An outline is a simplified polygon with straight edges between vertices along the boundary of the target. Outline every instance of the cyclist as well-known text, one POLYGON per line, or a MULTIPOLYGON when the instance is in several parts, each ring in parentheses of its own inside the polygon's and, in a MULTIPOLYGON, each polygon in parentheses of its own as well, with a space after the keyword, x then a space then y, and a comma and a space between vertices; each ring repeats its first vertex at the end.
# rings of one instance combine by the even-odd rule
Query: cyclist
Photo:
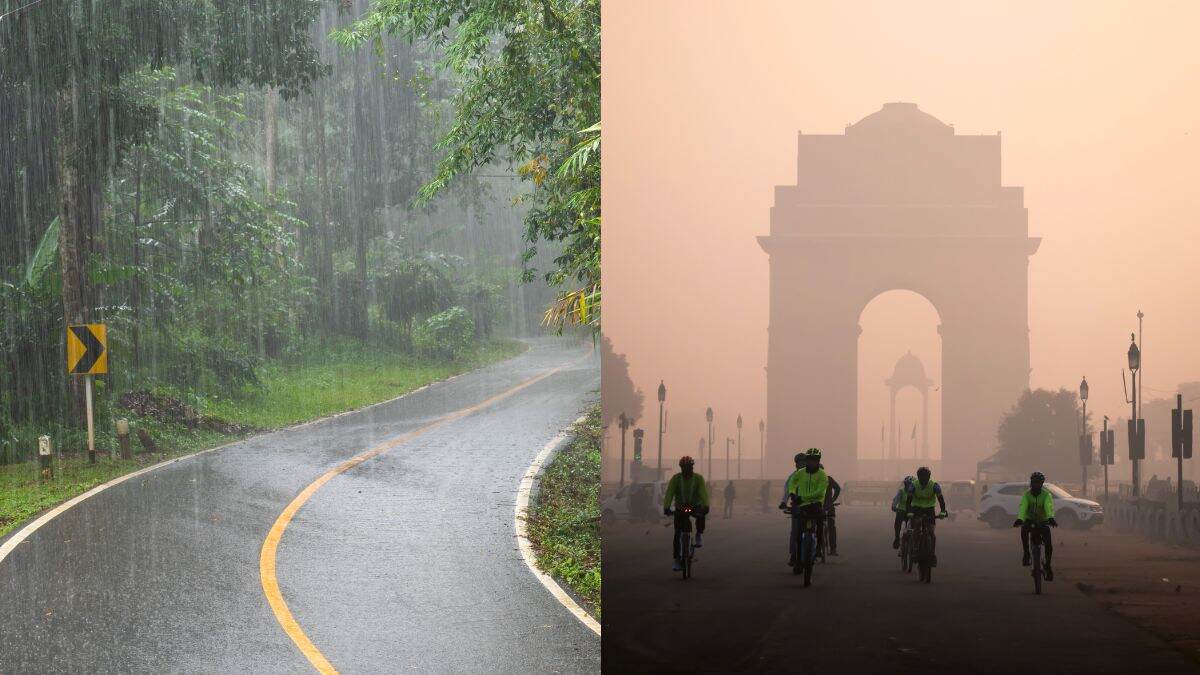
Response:
MULTIPOLYGON (((840 484, 831 476, 827 474, 829 485, 828 491, 824 506, 828 525, 828 529, 826 533, 828 537, 829 553, 832 556, 838 556, 837 549, 837 536, 835 520, 835 509, 834 504, 840 496, 841 490, 840 484)), ((818 467, 824 471, 823 463, 818 467)))
POLYGON ((688 515, 679 510, 690 505, 694 509, 691 515, 696 521, 696 534, 694 546, 698 548, 702 546, 702 534, 705 528, 705 517, 709 509, 709 495, 703 476, 694 472, 694 458, 684 455, 679 461, 680 471, 670 479, 664 497, 664 515, 670 516, 674 513, 674 528, 673 547, 674 571, 680 571, 682 567, 680 560, 679 535, 688 525, 688 515), (672 505, 676 506, 673 512, 672 505))
POLYGON ((903 480, 902 486, 898 490, 892 501, 891 510, 895 513, 893 549, 898 549, 900 542, 900 534, 903 524, 906 520, 905 509, 907 502, 907 495, 908 489, 914 480, 914 476, 908 475, 903 480))
MULTIPOLYGON (((936 552, 936 536, 933 529, 936 522, 934 506, 935 502, 940 506, 941 514, 946 514, 947 510, 944 497, 939 484, 931 479, 931 470, 927 467, 923 466, 918 469, 916 474, 917 480, 910 484, 907 490, 907 496, 905 512, 908 518, 921 517, 928 521, 933 548, 936 552)), ((936 555, 933 559, 933 566, 936 566, 936 555)))
POLYGON ((1018 517, 1013 526, 1021 528, 1021 540, 1023 552, 1022 565, 1031 566, 1031 557, 1029 547, 1030 532, 1036 528, 1040 528, 1045 552, 1044 578, 1048 581, 1054 580, 1051 566, 1052 550, 1051 534, 1047 526, 1058 527, 1054 515, 1053 501, 1049 490, 1044 489, 1045 476, 1041 471, 1034 471, 1030 477, 1030 488, 1023 494, 1018 511, 1018 517))
MULTIPOLYGON (((811 448, 803 453, 797 453, 794 458, 797 469, 786 481, 784 499, 779 506, 781 510, 787 508, 789 498, 792 504, 794 514, 801 512, 815 516, 818 538, 822 535, 823 527, 822 507, 829 494, 829 482, 825 472, 820 468, 821 452, 818 448, 811 448)), ((789 566, 794 565, 798 549, 800 530, 804 520, 798 517, 793 517, 789 541, 789 566)))

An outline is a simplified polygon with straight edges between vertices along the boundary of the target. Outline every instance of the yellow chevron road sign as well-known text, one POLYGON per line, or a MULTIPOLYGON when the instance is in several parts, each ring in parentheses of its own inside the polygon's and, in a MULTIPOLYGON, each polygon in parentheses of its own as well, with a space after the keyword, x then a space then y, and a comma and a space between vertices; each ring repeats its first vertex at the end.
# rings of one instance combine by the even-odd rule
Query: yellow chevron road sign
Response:
POLYGON ((108 355, 106 343, 106 324, 68 325, 67 338, 67 361, 68 373, 74 375, 108 374, 108 355))

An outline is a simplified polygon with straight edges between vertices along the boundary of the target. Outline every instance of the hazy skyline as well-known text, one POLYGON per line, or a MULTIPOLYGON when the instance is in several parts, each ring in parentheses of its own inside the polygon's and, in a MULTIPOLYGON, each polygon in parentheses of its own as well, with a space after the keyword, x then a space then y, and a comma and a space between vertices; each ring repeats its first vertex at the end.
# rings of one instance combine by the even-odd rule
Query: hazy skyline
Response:
MULTIPOLYGON (((633 380, 651 400, 659 379, 666 379, 672 413, 666 455, 693 452, 710 402, 718 414, 718 457, 738 411, 747 419, 747 454, 757 450, 757 420, 763 416, 767 301, 767 258, 754 238, 767 233, 774 186, 795 183, 796 133, 834 134, 891 101, 910 101, 965 134, 1002 133, 1002 183, 1024 188, 1031 236, 1044 238, 1029 267, 1030 386, 1073 389, 1088 375, 1093 416, 1127 414, 1119 374, 1138 308, 1146 312, 1146 399, 1170 395, 1179 381, 1200 379, 1200 356, 1189 345, 1200 324, 1187 280, 1193 254, 1197 139, 1191 128, 1200 110, 1200 96, 1178 84, 1195 78, 1189 31, 1200 8, 1186 5, 924 5, 919 9, 882 3, 825 5, 614 2, 604 4, 605 230, 606 335, 629 361, 633 380)), ((920 356, 934 381, 939 381, 934 312, 912 295, 876 298, 862 316, 859 436, 865 454, 877 454, 879 421, 886 421, 886 390, 878 383, 877 405, 863 398, 909 347, 920 356)), ((645 427, 655 429, 652 412, 647 405, 645 427)))

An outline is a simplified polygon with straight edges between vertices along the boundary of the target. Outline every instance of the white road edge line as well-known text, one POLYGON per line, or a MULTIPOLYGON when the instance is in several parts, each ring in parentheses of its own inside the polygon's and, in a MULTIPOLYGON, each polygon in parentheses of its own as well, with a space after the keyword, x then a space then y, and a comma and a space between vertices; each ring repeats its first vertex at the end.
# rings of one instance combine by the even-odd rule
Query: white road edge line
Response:
POLYGON ((50 510, 15 533, 0 546, 0 562, 4 561, 13 550, 35 532, 49 522, 74 506, 107 489, 128 480, 180 461, 188 460, 266 435, 297 429, 322 423, 348 415, 361 412, 406 398, 433 386, 443 384, 463 376, 519 357, 527 353, 531 348, 526 341, 526 349, 509 358, 481 368, 462 372, 444 379, 431 382, 413 390, 387 400, 300 423, 267 431, 201 451, 163 461, 132 473, 123 475, 95 487, 50 510))
MULTIPOLYGON (((533 485, 549 461, 571 437, 570 428, 561 432, 542 448, 522 478, 517 493, 514 522, 518 545, 525 563, 532 573, 553 596, 561 604, 597 636, 601 636, 601 627, 594 617, 585 610, 551 577, 537 567, 534 551, 528 537, 526 522, 533 485)), ((582 416, 574 422, 572 426, 582 423, 586 420, 586 416, 582 416)))

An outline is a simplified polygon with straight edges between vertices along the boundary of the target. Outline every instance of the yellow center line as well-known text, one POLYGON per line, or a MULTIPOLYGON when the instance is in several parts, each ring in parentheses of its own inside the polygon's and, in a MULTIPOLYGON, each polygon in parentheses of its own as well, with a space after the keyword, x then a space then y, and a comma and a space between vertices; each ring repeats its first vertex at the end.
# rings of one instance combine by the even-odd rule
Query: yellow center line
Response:
MULTIPOLYGON (((366 461, 382 454, 447 423, 455 421, 484 409, 578 362, 573 361, 554 368, 522 382, 475 405, 450 413, 423 426, 377 445, 327 471, 301 491, 287 506, 278 517, 267 534, 260 552, 260 578, 263 591, 279 624, 313 666, 321 673, 332 674, 338 672, 305 633, 291 612, 281 593, 278 581, 276 560, 278 547, 285 531, 296 514, 315 492, 331 479, 366 461)), ((588 359, 594 351, 594 345, 580 360, 588 359)))

